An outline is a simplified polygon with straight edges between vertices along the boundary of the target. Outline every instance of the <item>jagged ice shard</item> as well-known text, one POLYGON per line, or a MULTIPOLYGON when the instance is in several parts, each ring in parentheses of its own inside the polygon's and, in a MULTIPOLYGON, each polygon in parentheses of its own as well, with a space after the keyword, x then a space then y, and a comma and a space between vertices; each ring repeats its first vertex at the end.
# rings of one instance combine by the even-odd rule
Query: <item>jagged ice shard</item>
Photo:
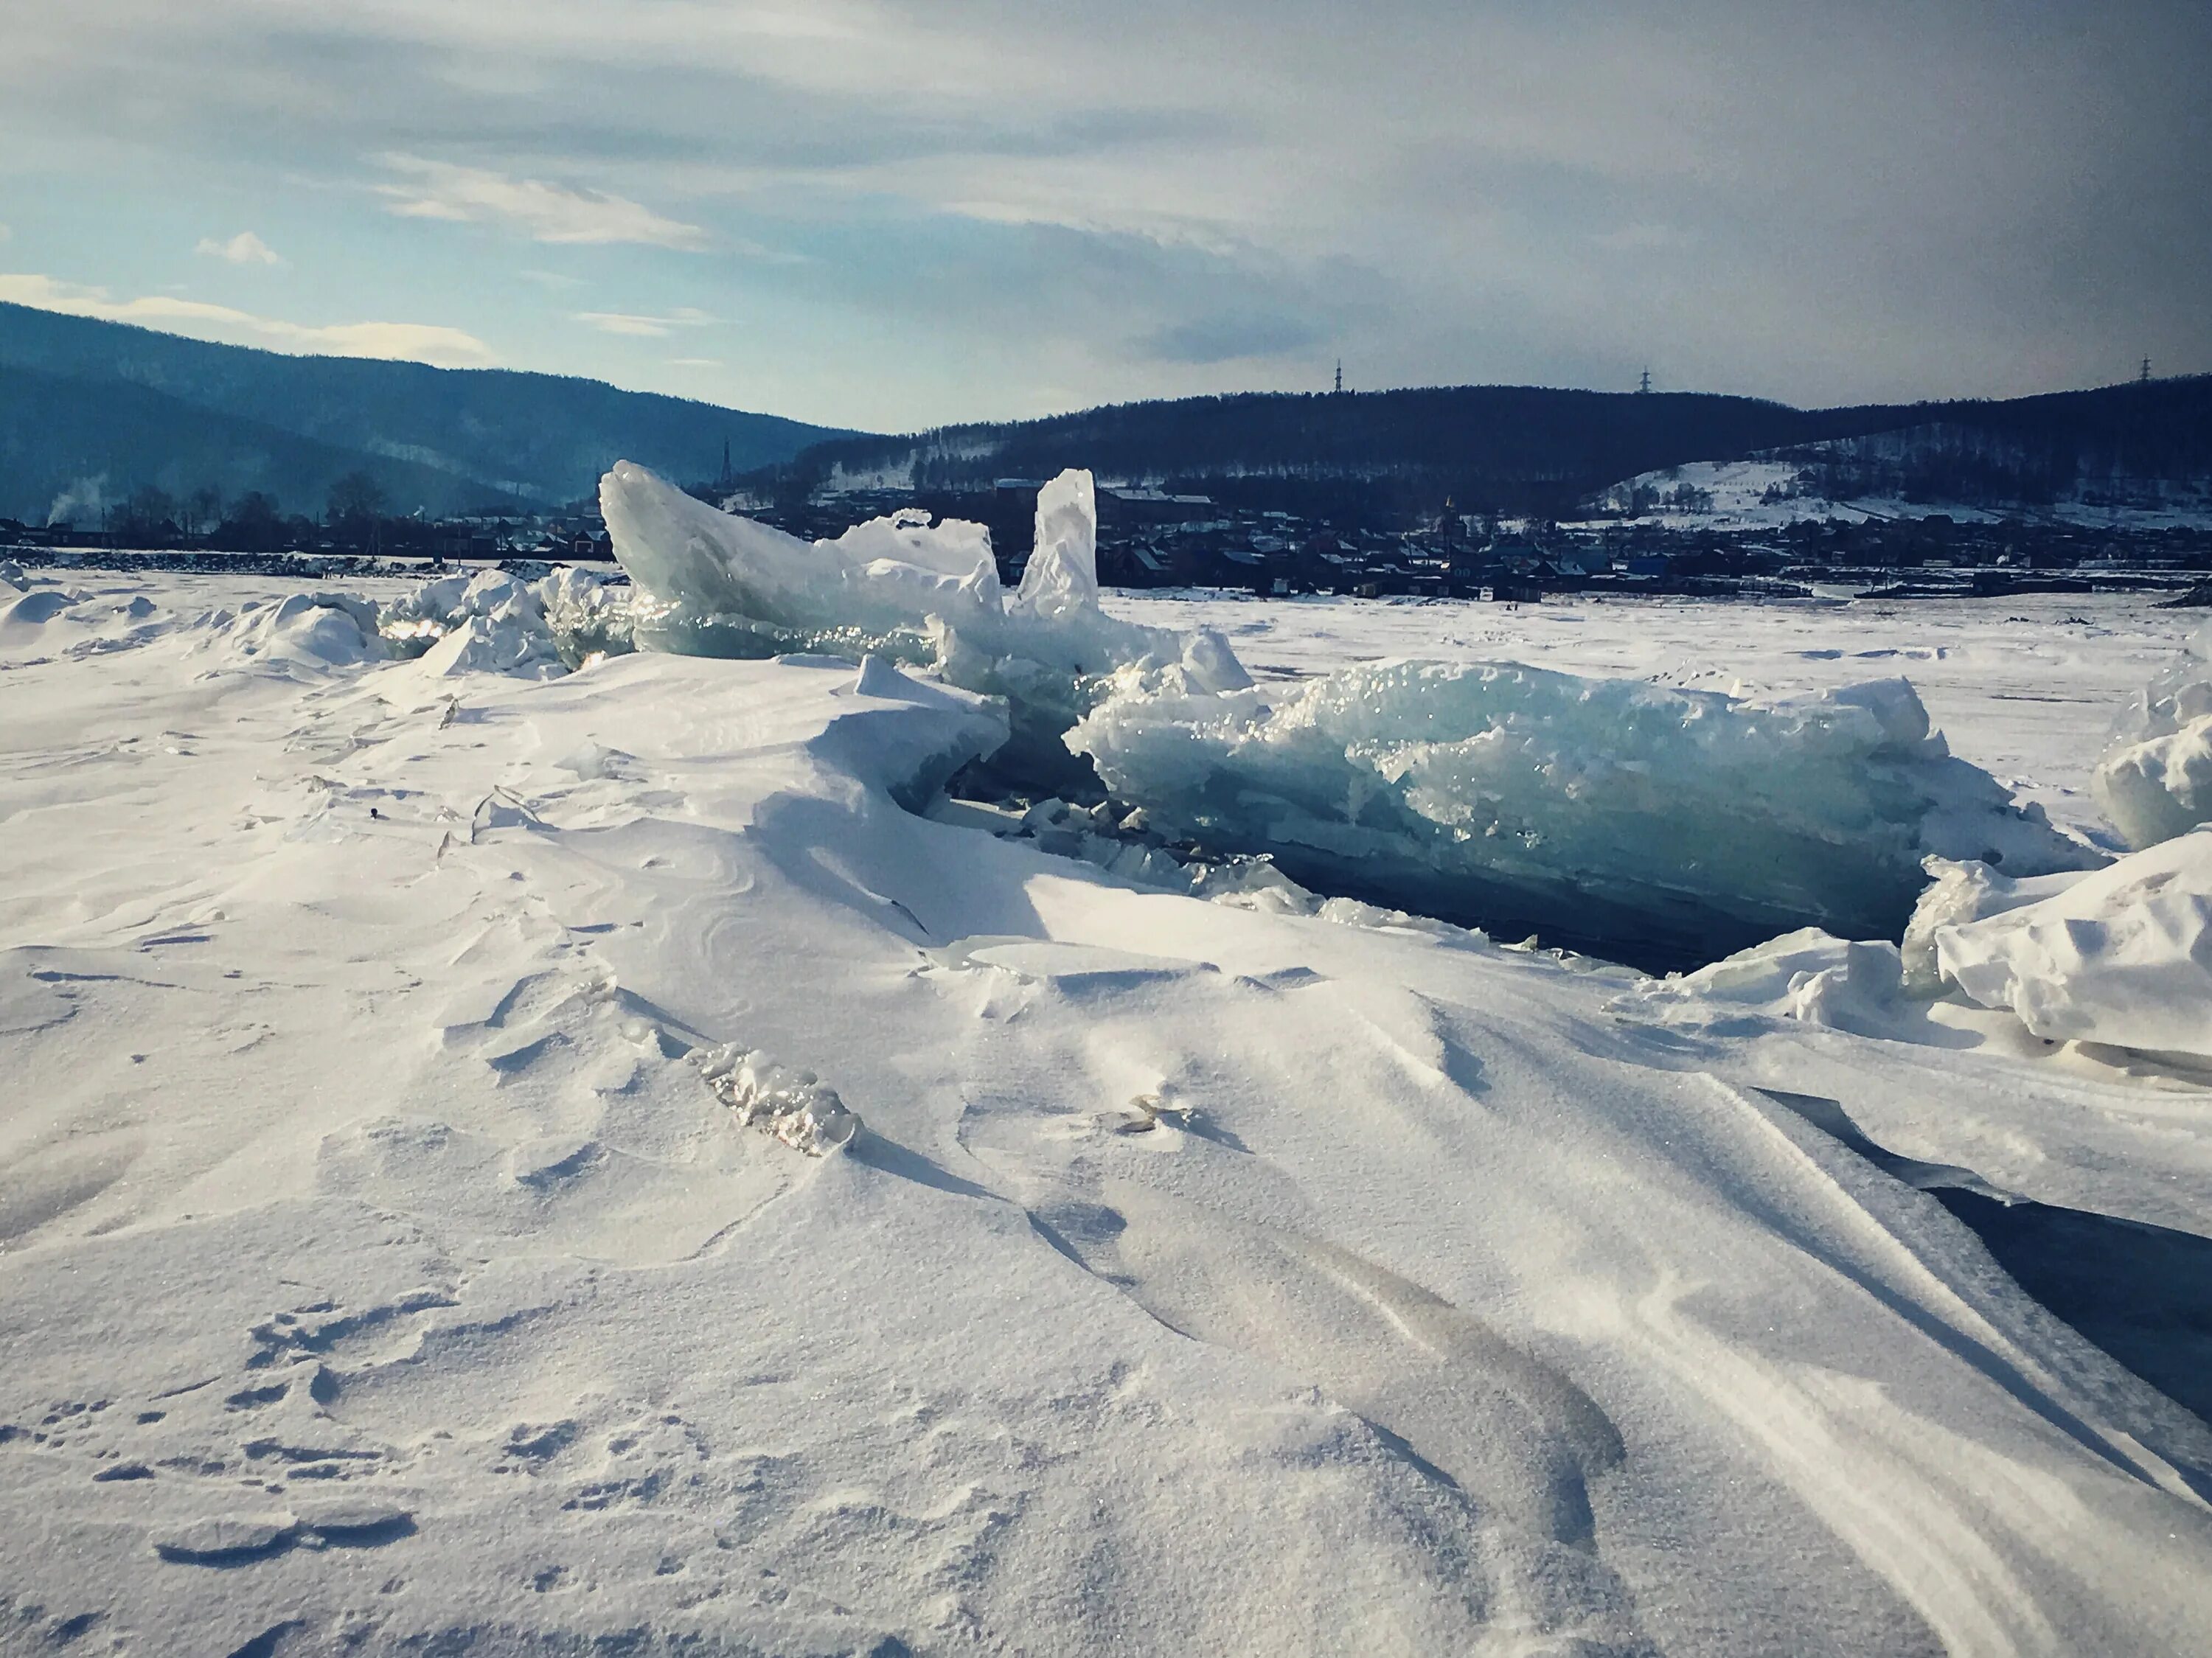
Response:
POLYGON ((1912 910, 1926 855, 1985 859, 2015 876, 2095 866, 2100 855, 2062 835, 1981 770, 1950 756, 1910 684, 1899 678, 1765 702, 1500 664, 1403 663, 1357 666, 1315 681, 1217 695, 1124 676, 1070 734, 1116 796, 1140 805, 1155 824, 1224 850, 1267 853, 1299 880, 1491 928, 1532 929, 1551 941, 1657 966, 1698 962, 1808 923, 1850 938, 1896 937, 1912 910))
POLYGON ((1012 730, 1006 759, 1034 776, 1067 772, 1074 764, 1060 739, 1116 670, 1175 671, 1178 681, 1215 691, 1239 689, 1251 683, 1228 646, 1212 632, 1182 635, 1109 617, 1097 602, 1094 484, 1089 472, 1066 471, 1040 491, 1036 544, 1018 592, 1005 593, 985 527, 912 509, 857 525, 838 538, 807 543, 766 525, 714 510, 632 463, 620 462, 601 481, 601 506, 615 553, 640 594, 632 609, 632 636, 639 649, 746 659, 809 652, 877 656, 933 670, 955 686, 1008 698, 1012 730))
POLYGON ((2212 819, 2212 623, 2193 634, 2181 659, 2133 698, 2092 779, 2092 792, 2108 818, 2130 847, 2140 850, 2160 844, 2212 819))

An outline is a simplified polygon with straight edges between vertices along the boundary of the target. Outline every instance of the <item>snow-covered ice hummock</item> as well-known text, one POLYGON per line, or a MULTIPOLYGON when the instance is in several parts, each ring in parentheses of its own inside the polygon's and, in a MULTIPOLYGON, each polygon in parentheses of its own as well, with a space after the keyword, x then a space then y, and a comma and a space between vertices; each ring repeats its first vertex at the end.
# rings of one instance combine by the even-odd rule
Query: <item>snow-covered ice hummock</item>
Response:
POLYGON ((2102 857, 2057 831, 1978 768, 1952 756, 1909 683, 1899 678, 1764 701, 1510 665, 1403 662, 1358 666, 1303 683, 1216 694, 1127 673, 1069 736, 1070 746, 1091 756, 1114 796, 1139 805, 1158 827, 1222 850, 1269 853, 1297 879, 1492 928, 1533 926, 1550 940, 1660 963, 1703 959, 1808 923, 1850 937, 1897 936, 1912 909, 1927 854, 1985 860, 2016 875, 2093 867, 2102 857))
POLYGON ((1934 1046, 1978 1045, 1996 1038, 2016 1052, 2033 1052, 2036 1044, 2089 1044, 2106 1059, 2136 1055, 2197 1069, 2212 1061, 2212 827, 2205 827, 2123 858, 2102 869, 2014 879, 1978 860, 1927 859, 1931 883, 1922 894, 1899 947, 1884 940, 1844 940, 1812 927, 1773 938, 1690 974, 1644 982, 1615 1004, 1617 1013, 1680 1025, 1722 1029, 1745 1013, 1934 1046))
POLYGON ((386 659, 388 647, 380 636, 378 608, 356 596, 332 591, 290 593, 278 600, 247 600, 234 612, 225 607, 212 611, 198 620, 205 635, 196 648, 216 659, 217 670, 246 670, 295 678, 316 677, 386 659))
POLYGON ((2212 623, 2191 636, 2184 658, 2135 696, 2092 778, 2092 791, 2109 821, 2130 847, 2140 849, 2156 845, 2212 819, 2212 623))
POLYGON ((2075 1041, 2212 1062, 2212 826, 2185 833, 2071 881, 2018 885, 2057 885, 2060 890, 2021 902, 2000 884, 1976 917, 1930 928, 1937 979, 1983 1007, 2009 1009, 2034 1035, 2052 1042, 2075 1041))
POLYGON ((742 659, 811 653, 877 657, 933 669, 954 686, 1008 698, 1012 725, 1007 762, 1037 777, 1068 771, 1071 762, 1059 738, 1089 707, 1107 677, 1119 670, 1173 671, 1179 681, 1212 692, 1240 689, 1251 682, 1224 641, 1209 630, 1187 635, 1121 622, 1099 608, 1095 562, 1096 518, 1092 476, 1066 471, 1040 491, 1035 545, 1018 592, 1004 592, 985 526, 909 508, 855 525, 836 539, 806 543, 769 525, 710 508, 637 465, 620 461, 601 481, 601 507, 616 556, 635 585, 631 630, 639 649, 742 659))
MULTIPOLYGON (((423 671, 441 677, 466 672, 488 672, 526 677, 553 677, 575 664, 564 662, 540 595, 514 576, 497 569, 484 569, 471 576, 453 575, 433 580, 380 609, 377 626, 388 649, 400 658, 421 658, 423 671)), ((546 579, 548 586, 566 578, 592 581, 586 573, 562 570, 546 579)))

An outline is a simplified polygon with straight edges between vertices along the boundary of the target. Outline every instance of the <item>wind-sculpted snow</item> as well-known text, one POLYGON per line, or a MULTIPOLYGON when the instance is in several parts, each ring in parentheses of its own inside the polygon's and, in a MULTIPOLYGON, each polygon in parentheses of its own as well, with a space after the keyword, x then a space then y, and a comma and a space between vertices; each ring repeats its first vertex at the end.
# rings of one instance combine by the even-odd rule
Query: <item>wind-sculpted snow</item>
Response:
MULTIPOLYGON (((0 659, 0 1650, 173 1653, 1383 1653, 2167 1655, 2198 1650, 2212 1619, 2212 1450, 2196 1261, 2212 1246, 2212 1128, 2201 1086, 2127 1075, 2068 1044, 1905 1045, 1736 1005, 1731 1031, 1614 1012, 1631 974, 1291 890, 1259 862, 1219 869, 1204 902, 1052 853, 1149 834, 1137 812, 1046 803, 1008 840, 899 809, 1006 735, 1002 704, 873 662, 708 660, 641 652, 542 680, 380 659, 275 673, 222 630, 368 645, 358 618, 240 579, 84 577, 0 659), (2146 1309, 2136 1347, 2091 1345, 1919 1187, 2022 1194, 2106 1229, 2094 1294, 2146 1309)), ((1899 978, 1892 946, 1804 941, 1753 978, 1822 980, 1835 1021, 1899 978)), ((1914 1005, 2017 1027, 1954 993, 1914 1005)))
POLYGON ((1013 726, 1007 760, 1030 774, 1048 775, 1070 768, 1060 738, 1089 707, 1106 676, 1126 667, 1175 671, 1191 685, 1231 690, 1251 683, 1225 643, 1211 631, 1186 635, 1118 621, 1099 609, 1095 565, 1095 505, 1090 473, 1066 471, 1040 492, 1035 548, 1018 592, 1005 594, 984 526, 909 509, 854 526, 837 539, 806 543, 769 526, 709 508, 635 464, 619 462, 601 481, 601 506, 616 555, 638 590, 630 618, 637 647, 681 654, 751 659, 799 653, 872 655, 933 669, 953 685, 1009 699, 1013 726))
POLYGON ((2059 834, 1977 768, 1950 756, 1908 683, 1893 679, 1764 703, 1626 680, 1591 679, 1506 664, 1411 663, 1352 668, 1301 684, 1216 695, 1127 674, 1069 737, 1118 797, 1141 805, 1157 824, 1228 850, 1270 853, 1297 878, 1489 926, 1535 926, 1549 938, 1657 961, 1702 958, 1808 923, 1852 937, 1896 936, 1911 909, 1926 854, 1983 859, 2021 874, 2093 865, 2099 856, 2059 834))
POLYGON ((2191 637, 2183 658, 2136 695, 2093 777, 2092 789, 2109 820, 2130 847, 2142 850, 2212 820, 2212 623, 2191 637))
POLYGON ((1696 971, 1638 986, 1615 1006, 1623 1015, 1719 1029, 1741 1011, 1892 1041, 1942 1047, 1996 1046, 2029 1054, 2058 1044, 2083 1044, 2098 1063, 2130 1068, 2176 1062, 2194 1073, 2212 1059, 2212 828, 2203 828, 2098 869, 2013 880, 1978 860, 1927 859, 1932 881, 1919 897, 1900 947, 1884 940, 1845 940, 1811 927, 1776 938, 1696 971))
POLYGON ((2072 882, 2056 893, 1932 932, 1940 978, 1984 1007, 2010 1009, 2034 1035, 2049 1042, 2078 1041, 2212 1061, 2212 827, 2185 833, 2072 882))

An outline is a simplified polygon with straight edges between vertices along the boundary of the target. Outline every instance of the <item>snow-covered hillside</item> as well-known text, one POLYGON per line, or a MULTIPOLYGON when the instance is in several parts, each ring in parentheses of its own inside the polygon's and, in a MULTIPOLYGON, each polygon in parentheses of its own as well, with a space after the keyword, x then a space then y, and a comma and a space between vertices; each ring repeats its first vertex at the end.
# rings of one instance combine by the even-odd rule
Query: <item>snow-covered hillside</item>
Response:
POLYGON ((1915 519, 1942 514, 1960 524, 1984 524, 2011 517, 2087 527, 2146 530, 2212 525, 2212 495, 2183 484, 2147 485, 2128 500, 2081 494, 2063 496, 2045 507, 1996 508, 1941 499, 1907 500, 1899 495, 1847 494, 1832 497, 1822 488, 1820 446, 1786 456, 1694 462, 1638 475, 1609 487, 1591 503, 1608 513, 1607 522, 1656 525, 1677 529, 1752 530, 1777 528, 1803 520, 1915 519))
POLYGON ((471 671, 465 650, 385 661, 360 606, 185 576, 33 585, 0 629, 0 1648, 163 1652, 2183 1652, 2212 1626, 2212 1430, 2033 1303, 1927 1187, 1950 1185, 2212 1236, 2212 1118, 2186 1071, 1952 1027, 1911 1042, 1661 996, 1628 974, 1355 906, 1181 896, 897 805, 1006 731, 997 704, 877 664, 629 655, 546 679, 471 671))

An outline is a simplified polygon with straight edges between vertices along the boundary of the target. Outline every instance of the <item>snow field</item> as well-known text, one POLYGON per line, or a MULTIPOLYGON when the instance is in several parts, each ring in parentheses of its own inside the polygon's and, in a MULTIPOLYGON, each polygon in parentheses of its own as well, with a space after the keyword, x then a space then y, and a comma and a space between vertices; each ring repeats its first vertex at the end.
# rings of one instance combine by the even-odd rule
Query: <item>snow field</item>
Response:
POLYGON ((354 659, 358 617, 179 580, 106 583, 0 641, 0 1513, 8 1640, 88 1631, 158 1650, 432 1645, 464 1652, 1018 1650, 2176 1652, 2212 1625, 2212 1432, 2031 1303, 1935 1199, 1883 1173, 1807 1117, 1815 1098, 1887 1148, 2045 1201, 2212 1233, 2212 1157, 2197 1089, 2064 1053, 1886 1042, 1754 1011, 1622 1017, 1633 975, 1341 908, 1316 916, 1175 896, 905 809, 1006 730, 993 704, 876 664, 626 656, 551 680, 354 659), (836 1100, 864 1126, 817 1158, 739 1117, 704 1072, 754 1054, 752 1098, 836 1100))

